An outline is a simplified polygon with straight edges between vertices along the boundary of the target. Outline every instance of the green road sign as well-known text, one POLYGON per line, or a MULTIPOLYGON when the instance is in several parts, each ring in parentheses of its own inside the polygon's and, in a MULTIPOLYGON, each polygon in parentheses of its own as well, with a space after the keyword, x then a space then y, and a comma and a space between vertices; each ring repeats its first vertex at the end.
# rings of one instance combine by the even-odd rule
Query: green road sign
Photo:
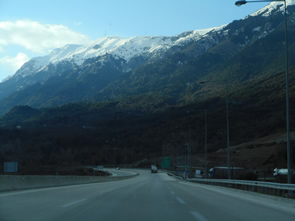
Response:
POLYGON ((170 168, 170 157, 164 157, 162 162, 161 163, 161 168, 168 169, 166 168, 170 168))

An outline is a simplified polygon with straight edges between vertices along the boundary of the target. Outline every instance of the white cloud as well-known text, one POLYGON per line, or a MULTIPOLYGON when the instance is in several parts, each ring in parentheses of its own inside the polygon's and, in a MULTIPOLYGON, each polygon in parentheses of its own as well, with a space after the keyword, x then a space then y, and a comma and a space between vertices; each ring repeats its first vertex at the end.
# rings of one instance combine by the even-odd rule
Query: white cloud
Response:
POLYGON ((69 28, 63 25, 49 24, 42 24, 38 22, 29 20, 19 20, 14 22, 8 21, 4 22, 0 22, 0 37, 1 35, 0 43, 0 47, 3 47, 11 45, 16 45, 21 46, 35 53, 47 53, 49 49, 61 47, 67 44, 83 44, 89 41, 89 38, 85 35, 75 32, 69 28))
POLYGON ((0 64, 9 68, 13 71, 15 72, 18 69, 26 62, 31 58, 24 53, 20 53, 22 52, 18 53, 16 57, 6 56, 2 58, 0 58, 0 64))
POLYGON ((62 47, 67 44, 84 44, 90 41, 90 40, 87 36, 72 30, 64 25, 48 24, 42 24, 36 21, 26 20, 19 20, 15 21, 1 21, 0 24, 0 71, 0 81, 13 74, 26 62, 31 58, 26 54, 44 55, 48 53, 53 49, 62 47), (27 54, 21 52, 25 49, 27 50, 27 54), (13 58, 13 50, 17 55, 13 58))
POLYGON ((0 58, 0 67, 1 71, 0 76, 0 82, 6 79, 18 70, 23 64, 29 60, 30 60, 29 56, 28 56, 24 53, 21 52, 17 54, 16 57, 6 56, 2 58, 0 58))

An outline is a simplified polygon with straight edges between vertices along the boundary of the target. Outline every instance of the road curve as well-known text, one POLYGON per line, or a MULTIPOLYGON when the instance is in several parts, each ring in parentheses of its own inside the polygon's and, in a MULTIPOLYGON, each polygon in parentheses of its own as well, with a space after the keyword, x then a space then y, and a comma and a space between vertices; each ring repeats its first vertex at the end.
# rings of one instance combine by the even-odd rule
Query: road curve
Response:
POLYGON ((49 188, 22 191, 6 192, 0 194, 0 221, 28 220, 30 221, 39 220, 69 220, 73 221, 84 220, 103 220, 107 221, 118 220, 134 221, 138 220, 143 221, 164 221, 183 220, 188 221, 192 220, 196 221, 232 220, 236 221, 243 220, 259 221, 264 220, 290 220, 294 221, 295 213, 295 201, 276 197, 230 189, 221 187, 209 186, 181 181, 169 176, 165 173, 151 174, 150 171, 136 170, 140 175, 130 179, 120 181, 49 188))
POLYGON ((129 176, 135 175, 137 174, 135 171, 127 170, 122 169, 124 170, 109 168, 105 168, 104 170, 112 174, 112 176, 119 176, 121 177, 126 176, 124 177, 129 176))

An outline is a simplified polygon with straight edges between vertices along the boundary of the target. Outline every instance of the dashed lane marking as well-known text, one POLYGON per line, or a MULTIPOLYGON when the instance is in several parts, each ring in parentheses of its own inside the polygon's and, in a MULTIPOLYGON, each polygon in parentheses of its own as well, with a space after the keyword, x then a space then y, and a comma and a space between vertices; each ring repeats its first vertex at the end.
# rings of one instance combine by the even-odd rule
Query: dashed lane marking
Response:
POLYGON ((186 202, 182 199, 180 197, 176 197, 176 200, 181 204, 186 204, 186 202))
POLYGON ((64 205, 61 207, 65 207, 63 208, 67 207, 80 203, 88 199, 83 199, 81 200, 75 201, 64 205))
POLYGON ((191 212, 191 213, 196 220, 201 221, 209 221, 207 219, 198 212, 194 211, 191 212))

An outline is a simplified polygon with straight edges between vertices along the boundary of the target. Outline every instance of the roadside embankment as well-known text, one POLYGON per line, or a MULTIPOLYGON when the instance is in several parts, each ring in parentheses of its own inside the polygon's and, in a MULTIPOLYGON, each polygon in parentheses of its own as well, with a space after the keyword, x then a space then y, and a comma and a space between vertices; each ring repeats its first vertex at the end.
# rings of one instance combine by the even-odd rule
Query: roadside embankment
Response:
POLYGON ((100 182, 104 182, 121 180, 131 178, 136 176, 139 174, 135 173, 130 175, 124 176, 60 176, 48 175, 44 176, 38 175, 0 175, 0 191, 11 191, 25 189, 30 189, 48 187, 52 187, 70 185, 83 184, 100 182))

